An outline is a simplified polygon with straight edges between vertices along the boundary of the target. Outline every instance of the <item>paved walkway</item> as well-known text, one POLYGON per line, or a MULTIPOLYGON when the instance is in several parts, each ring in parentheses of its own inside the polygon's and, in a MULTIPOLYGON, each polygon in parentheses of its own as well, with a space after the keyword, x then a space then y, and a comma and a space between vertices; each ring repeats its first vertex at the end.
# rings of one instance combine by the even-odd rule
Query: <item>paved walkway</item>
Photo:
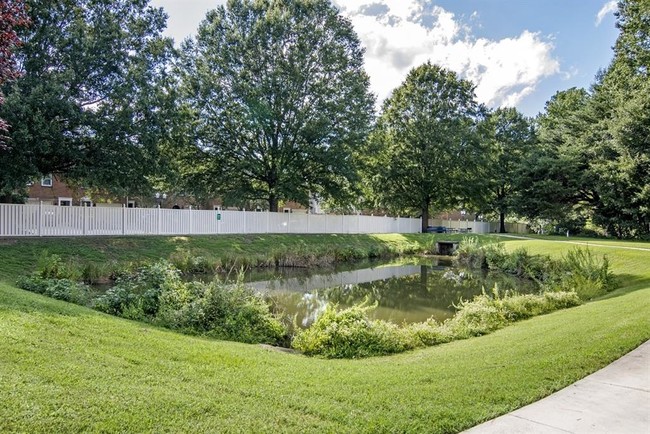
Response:
POLYGON ((500 417, 477 426, 465 432, 469 434, 506 433, 510 434, 527 433, 557 434, 561 433, 618 434, 650 434, 650 340, 638 348, 601 370, 539 401, 500 417))

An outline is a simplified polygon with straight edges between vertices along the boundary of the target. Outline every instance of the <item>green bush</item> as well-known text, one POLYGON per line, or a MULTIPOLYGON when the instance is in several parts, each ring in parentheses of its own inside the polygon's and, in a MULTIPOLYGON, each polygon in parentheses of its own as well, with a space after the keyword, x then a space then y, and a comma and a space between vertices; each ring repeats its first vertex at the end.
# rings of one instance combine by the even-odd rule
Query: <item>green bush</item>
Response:
POLYGON ((199 282, 188 282, 178 286, 165 288, 160 297, 160 309, 155 320, 158 324, 187 333, 204 335, 220 339, 251 343, 259 343, 276 344, 285 339, 286 328, 270 311, 269 306, 259 294, 239 283, 231 288, 217 281, 207 284, 199 282))
POLYGON ((50 254, 46 251, 41 254, 37 263, 37 268, 35 274, 37 276, 44 279, 63 279, 78 280, 80 276, 80 272, 75 266, 68 262, 69 263, 64 262, 60 256, 55 254, 50 254))
POLYGON ((353 358, 386 355, 486 334, 503 327, 513 322, 580 304, 580 300, 575 292, 549 292, 536 295, 500 294, 496 286, 490 295, 484 293, 469 301, 461 301, 455 316, 440 324, 432 319, 423 322, 400 326, 383 321, 369 319, 367 313, 370 308, 364 305, 358 305, 337 312, 335 305, 329 305, 323 313, 310 328, 298 331, 293 338, 292 347, 308 355, 315 355, 328 358, 353 358))
POLYGON ((292 342, 292 347, 308 355, 317 355, 328 358, 356 358, 383 355, 401 352, 415 347, 415 342, 409 335, 408 331, 392 323, 377 320, 373 321, 367 318, 368 307, 364 305, 358 305, 337 312, 335 305, 328 305, 325 311, 308 329, 297 331, 292 342))
POLYGON ((456 255, 457 263, 475 268, 488 268, 536 281, 546 290, 564 292, 574 292, 583 300, 588 300, 601 296, 613 288, 613 278, 609 270, 609 264, 606 257, 598 258, 594 256, 588 248, 573 248, 560 259, 553 259, 549 256, 538 256, 530 255, 527 250, 522 248, 508 253, 502 243, 480 245, 474 238, 466 238, 461 243, 456 255))
POLYGON ((464 237, 460 243, 455 253, 455 259, 456 263, 462 266, 478 269, 487 269, 488 265, 486 255, 486 249, 476 237, 464 237))
POLYGON ((94 300, 93 307, 103 312, 115 315, 122 315, 125 310, 129 311, 131 317, 154 317, 158 311, 160 294, 167 288, 171 288, 182 285, 179 271, 166 261, 160 261, 149 265, 141 267, 129 274, 124 274, 117 278, 116 284, 103 295, 94 300))
POLYGON ((217 264, 202 256, 193 256, 188 250, 182 249, 171 254, 169 258, 169 262, 182 273, 213 273, 217 268, 217 264))
POLYGON ((601 296, 613 288, 613 277, 609 269, 609 261, 604 255, 601 259, 594 256, 589 249, 572 248, 562 259, 561 262, 564 266, 560 268, 560 273, 553 282, 549 285, 550 289, 557 291, 571 291, 576 292, 581 299, 588 300, 601 296))
POLYGON ((85 285, 69 279, 63 279, 45 278, 35 275, 36 276, 25 277, 18 280, 17 285, 20 288, 57 299, 78 304, 86 304, 89 298, 89 288, 85 285))
POLYGON ((457 339, 483 335, 503 327, 510 323, 555 311, 561 309, 579 305, 581 301, 575 292, 545 292, 541 294, 500 294, 497 286, 494 286, 491 296, 485 293, 474 297, 472 301, 461 301, 458 307, 458 313, 444 324, 450 334, 457 339))
POLYGON ((93 306, 98 310, 111 314, 133 319, 146 321, 186 333, 203 335, 226 340, 231 340, 249 343, 263 343, 276 344, 286 339, 286 328, 270 311, 269 307, 262 297, 246 287, 240 282, 232 288, 217 282, 207 284, 200 282, 185 282, 180 279, 180 272, 172 265, 164 260, 138 269, 134 272, 120 277, 114 286, 103 295, 94 300, 93 306))

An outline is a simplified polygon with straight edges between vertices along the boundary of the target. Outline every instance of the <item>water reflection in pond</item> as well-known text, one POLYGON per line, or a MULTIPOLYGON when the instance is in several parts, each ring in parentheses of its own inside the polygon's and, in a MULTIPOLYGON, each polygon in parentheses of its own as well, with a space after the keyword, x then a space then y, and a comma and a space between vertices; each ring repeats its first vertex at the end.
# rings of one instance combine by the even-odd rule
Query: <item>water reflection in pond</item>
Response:
POLYGON ((271 274, 257 271, 245 275, 246 284, 260 292, 288 315, 295 318, 298 326, 307 327, 321 314, 329 303, 336 303, 343 308, 367 300, 370 304, 377 303, 377 308, 368 313, 372 318, 386 320, 398 323, 423 321, 431 317, 441 321, 452 316, 455 312, 453 305, 458 303, 461 298, 470 299, 484 288, 489 291, 497 282, 501 290, 515 290, 521 293, 534 292, 537 286, 532 282, 501 274, 455 269, 447 258, 427 258, 406 263, 402 262, 370 263, 360 264, 358 269, 314 270, 298 270, 294 269, 274 270, 271 274))

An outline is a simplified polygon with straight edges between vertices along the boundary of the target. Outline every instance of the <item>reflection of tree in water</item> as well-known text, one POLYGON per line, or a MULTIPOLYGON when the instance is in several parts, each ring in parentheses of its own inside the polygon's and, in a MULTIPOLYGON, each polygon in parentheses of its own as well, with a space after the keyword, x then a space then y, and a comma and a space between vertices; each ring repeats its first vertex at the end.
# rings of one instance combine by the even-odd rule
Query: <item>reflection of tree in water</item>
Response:
POLYGON ((353 284, 313 290, 305 293, 294 291, 273 291, 265 295, 276 306, 281 306, 285 314, 296 319, 297 324, 305 327, 311 324, 324 310, 329 303, 335 303, 345 308, 367 300, 369 304, 378 303, 378 309, 373 313, 373 317, 392 320, 399 322, 404 320, 415 321, 425 320, 434 312, 443 312, 443 319, 451 315, 456 304, 462 299, 470 299, 481 292, 483 287, 487 292, 497 283, 501 291, 534 292, 538 289, 534 283, 499 273, 487 273, 450 268, 426 266, 422 265, 419 273, 407 276, 390 278, 367 283, 353 284))
POLYGON ((535 283, 500 274, 453 270, 433 270, 426 266, 421 266, 420 273, 415 275, 393 278, 372 282, 313 291, 321 298, 345 306, 349 306, 367 299, 371 303, 377 302, 379 306, 403 311, 407 311, 424 306, 444 310, 452 310, 454 304, 458 304, 461 299, 470 299, 474 296, 481 293, 482 287, 489 291, 497 282, 501 290, 515 291, 522 293, 536 291, 535 283))

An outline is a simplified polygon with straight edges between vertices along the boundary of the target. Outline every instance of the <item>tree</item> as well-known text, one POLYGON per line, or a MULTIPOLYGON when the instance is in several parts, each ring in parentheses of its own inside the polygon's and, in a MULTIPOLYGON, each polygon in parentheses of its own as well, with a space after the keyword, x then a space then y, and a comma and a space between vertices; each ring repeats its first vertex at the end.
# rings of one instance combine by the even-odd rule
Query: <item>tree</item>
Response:
POLYGON ((596 199, 589 169, 593 156, 585 145, 584 138, 590 123, 586 110, 591 97, 588 92, 580 88, 573 88, 558 92, 546 103, 545 110, 537 119, 537 134, 538 142, 525 157, 529 164, 521 164, 515 174, 517 189, 512 203, 517 213, 532 219, 541 219, 565 226, 578 215, 582 214, 582 208, 586 207, 596 199))
POLYGON ((9 147, 0 153, 0 164, 4 169, 0 175, 0 189, 11 190, 24 186, 26 182, 42 174, 59 173, 69 180, 110 190, 117 193, 133 193, 147 187, 147 176, 156 172, 156 147, 166 129, 164 115, 169 101, 164 98, 166 62, 172 51, 172 41, 160 36, 167 20, 162 10, 149 7, 148 0, 27 0, 27 7, 31 25, 19 33, 23 43, 16 52, 22 76, 5 87, 6 102, 0 113, 11 125, 9 147))
POLYGON ((499 108, 490 114, 487 119, 488 137, 487 167, 483 179, 482 187, 484 204, 486 211, 496 211, 499 216, 500 225, 499 233, 506 233, 505 217, 513 209, 519 180, 518 175, 523 165, 527 167, 530 163, 529 159, 536 140, 534 129, 531 122, 514 108, 499 108))
MULTIPOLYGON (((17 68, 14 51, 20 45, 20 40, 17 34, 17 29, 27 25, 28 19, 24 9, 24 4, 22 0, 5 0, 0 3, 0 86, 9 81, 17 78, 19 74, 17 68)), ((4 148, 6 139, 5 135, 8 130, 8 124, 0 117, 0 149, 4 148)), ((4 102, 4 96, 0 90, 0 105, 4 102)))
POLYGON ((291 200, 307 205, 311 195, 323 198, 338 197, 350 190, 355 174, 350 157, 351 151, 365 139, 372 116, 373 98, 368 90, 368 78, 363 69, 363 51, 350 22, 338 15, 328 0, 231 0, 226 5, 209 12, 199 27, 196 39, 185 41, 180 71, 186 103, 193 116, 188 149, 180 153, 186 157, 182 168, 188 188, 218 195, 227 201, 265 200, 271 211, 277 211, 278 200, 291 200))
POLYGON ((458 78, 456 74, 429 62, 411 70, 404 81, 383 104, 383 110, 366 152, 368 160, 367 175, 378 205, 397 212, 419 212, 422 217, 422 231, 426 230, 431 210, 440 211, 460 204, 467 192, 467 186, 475 176, 477 159, 480 154, 477 122, 482 113, 481 107, 475 102, 473 83, 458 78))

